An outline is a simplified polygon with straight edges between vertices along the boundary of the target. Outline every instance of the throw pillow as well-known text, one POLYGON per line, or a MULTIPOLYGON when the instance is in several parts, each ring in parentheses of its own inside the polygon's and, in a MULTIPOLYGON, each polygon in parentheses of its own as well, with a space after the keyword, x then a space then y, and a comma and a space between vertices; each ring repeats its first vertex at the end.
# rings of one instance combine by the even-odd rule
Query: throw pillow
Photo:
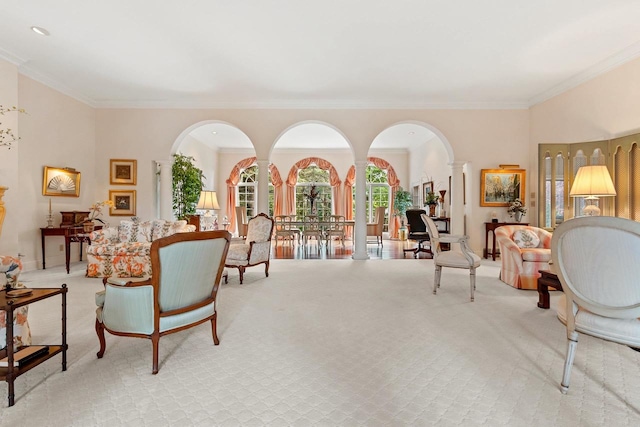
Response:
POLYGON ((524 230, 519 230, 515 232, 512 239, 516 244, 519 248, 534 248, 539 246, 540 240, 536 233, 532 231, 527 229, 522 229, 524 230))

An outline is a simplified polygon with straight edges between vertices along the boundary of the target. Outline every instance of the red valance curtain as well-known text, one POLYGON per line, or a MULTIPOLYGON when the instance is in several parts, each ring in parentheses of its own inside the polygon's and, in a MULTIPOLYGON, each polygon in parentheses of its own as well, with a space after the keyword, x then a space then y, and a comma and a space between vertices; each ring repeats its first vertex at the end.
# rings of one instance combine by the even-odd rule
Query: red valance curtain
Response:
POLYGON ((275 165, 271 164, 270 163, 269 168, 271 175, 271 182, 274 187, 274 210, 273 214, 274 216, 282 214, 283 181, 280 175, 279 171, 275 165))
POLYGON ((332 188, 333 212, 336 214, 341 211, 339 204, 340 197, 340 187, 341 181, 334 166, 329 162, 323 159, 315 157, 309 157, 299 161, 291 168, 286 181, 285 206, 287 214, 291 215, 295 215, 295 187, 297 183, 298 176, 298 172, 300 169, 304 169, 314 164, 323 170, 329 170, 329 183, 332 188))
MULTIPOLYGON (((344 184, 344 201, 345 213, 344 215, 346 220, 353 220, 353 186, 355 183, 355 177, 356 175, 355 166, 351 166, 347 173, 344 184)), ((352 230, 349 229, 352 227, 346 227, 349 228, 348 235, 353 235, 352 230)))
POLYGON ((229 230, 236 230, 236 211, 235 209, 236 205, 235 188, 238 184, 241 172, 255 163, 256 163, 257 157, 249 157, 251 158, 246 158, 237 163, 233 168, 226 182, 227 186, 227 202, 226 206, 227 212, 227 216, 229 220, 229 230))

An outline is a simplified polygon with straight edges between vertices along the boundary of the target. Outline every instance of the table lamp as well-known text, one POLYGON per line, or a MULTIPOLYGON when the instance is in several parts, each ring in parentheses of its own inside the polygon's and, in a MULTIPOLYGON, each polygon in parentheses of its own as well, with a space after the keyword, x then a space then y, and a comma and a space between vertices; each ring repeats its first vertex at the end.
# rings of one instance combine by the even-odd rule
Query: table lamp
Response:
POLYGON ((602 165, 592 165, 590 166, 583 166, 579 168, 570 191, 570 197, 584 197, 586 202, 585 206, 582 213, 586 216, 599 216, 601 211, 597 204, 599 197, 608 197, 616 195, 616 191, 606 166, 602 165))
POLYGON ((202 210, 206 210, 204 217, 212 217, 211 210, 219 210, 220 208, 217 200, 216 191, 202 191, 197 205, 195 209, 202 210))

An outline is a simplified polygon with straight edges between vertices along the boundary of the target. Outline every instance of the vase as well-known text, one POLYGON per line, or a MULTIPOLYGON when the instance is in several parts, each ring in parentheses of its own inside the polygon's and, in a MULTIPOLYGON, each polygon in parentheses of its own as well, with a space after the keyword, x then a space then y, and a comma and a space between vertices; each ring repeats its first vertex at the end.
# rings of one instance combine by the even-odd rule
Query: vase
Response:
POLYGON ((87 221, 83 223, 83 229, 85 233, 93 232, 95 227, 95 225, 94 223, 90 221, 87 221))
POLYGON ((520 223, 522 219, 523 214, 521 213, 523 212, 515 212, 514 215, 515 222, 520 223))
POLYGON ((429 216, 431 217, 435 217, 436 215, 436 205, 434 204, 430 204, 429 207, 429 216))
POLYGON ((2 232, 2 227, 5 217, 6 213, 6 209, 4 205, 4 200, 3 202, 2 198, 6 190, 8 190, 8 187, 0 186, 0 235, 2 232))

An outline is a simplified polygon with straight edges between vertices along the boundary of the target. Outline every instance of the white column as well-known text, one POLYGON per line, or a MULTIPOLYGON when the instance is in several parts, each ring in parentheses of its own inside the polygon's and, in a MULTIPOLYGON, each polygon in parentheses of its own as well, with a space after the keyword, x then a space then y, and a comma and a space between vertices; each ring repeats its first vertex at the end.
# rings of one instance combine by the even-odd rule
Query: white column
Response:
POLYGON ((257 160, 256 162, 258 166, 258 205, 257 207, 258 213, 262 213, 269 214, 268 209, 269 185, 268 187, 269 179, 269 170, 268 168, 269 164, 269 160, 257 160))
POLYGON ((162 161, 155 161, 159 168, 160 180, 160 187, 158 195, 158 213, 160 219, 170 220, 174 220, 172 204, 173 193, 172 186, 172 160, 166 160, 162 161))
POLYGON ((354 241, 355 248, 353 253, 352 258, 358 260, 365 260, 369 259, 367 248, 367 244, 366 225, 367 221, 366 216, 366 168, 368 164, 368 161, 355 161, 356 177, 356 201, 355 214, 354 241))
POLYGON ((460 235, 464 234, 464 210, 463 187, 463 167, 466 161, 455 161, 450 163, 452 180, 451 185, 452 188, 450 213, 451 229, 452 234, 460 235))

